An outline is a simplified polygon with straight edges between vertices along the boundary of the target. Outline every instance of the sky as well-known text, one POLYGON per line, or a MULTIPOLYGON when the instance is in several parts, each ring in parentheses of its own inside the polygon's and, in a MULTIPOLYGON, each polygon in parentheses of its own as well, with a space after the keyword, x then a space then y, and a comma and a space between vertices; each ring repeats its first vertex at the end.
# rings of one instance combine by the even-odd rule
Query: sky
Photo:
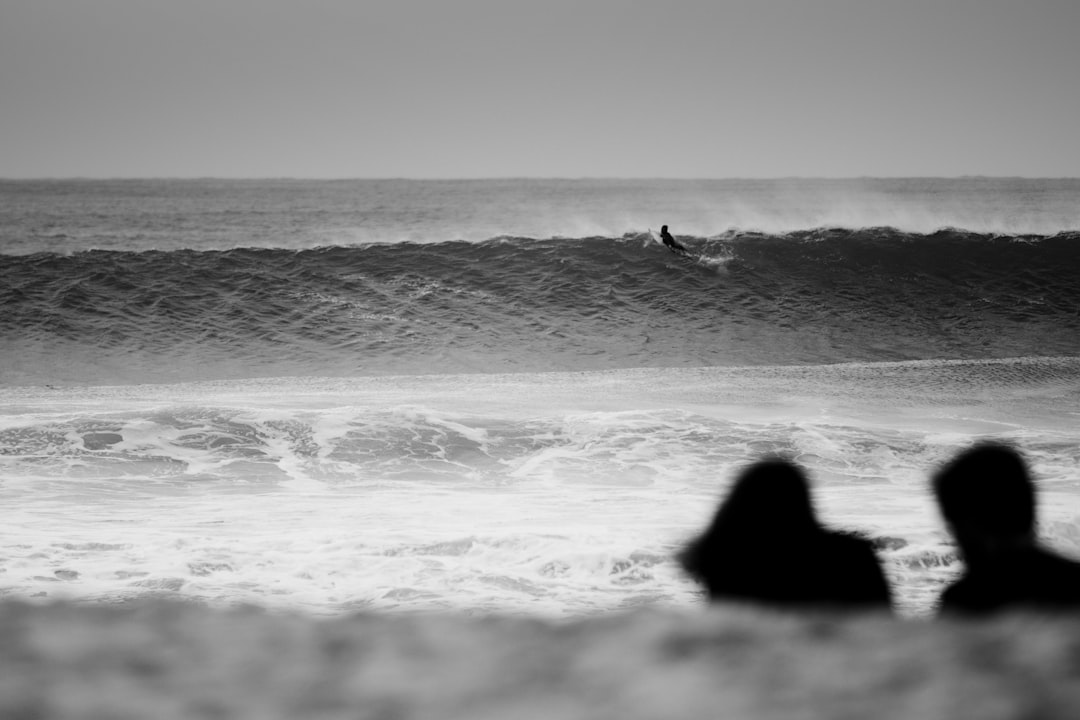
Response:
POLYGON ((0 177, 635 177, 1080 176, 1080 1, 1068 0, 295 0, 0 0, 0 177))

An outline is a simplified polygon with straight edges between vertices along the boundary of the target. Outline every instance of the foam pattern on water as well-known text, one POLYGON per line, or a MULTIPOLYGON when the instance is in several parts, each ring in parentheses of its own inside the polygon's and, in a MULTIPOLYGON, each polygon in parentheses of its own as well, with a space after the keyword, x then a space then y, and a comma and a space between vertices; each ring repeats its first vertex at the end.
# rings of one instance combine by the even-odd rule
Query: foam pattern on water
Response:
POLYGON ((960 566, 928 492, 927 475, 961 446, 983 436, 1013 441, 1026 453, 1040 482, 1042 532, 1049 544, 1080 555, 1079 466, 1074 401, 1056 390, 1075 363, 1048 359, 957 366, 951 363, 803 368, 708 369, 507 376, 345 380, 321 379, 60 390, 7 388, 0 418, 0 498, 7 511, 0 547, 0 586, 7 595, 118 600, 151 594, 222 604, 246 602, 332 613, 355 608, 500 610, 572 615, 650 603, 690 605, 701 598, 671 560, 679 545, 705 525, 737 469, 767 454, 781 454, 807 467, 814 483, 817 510, 825 523, 874 537, 904 613, 925 613, 960 566))

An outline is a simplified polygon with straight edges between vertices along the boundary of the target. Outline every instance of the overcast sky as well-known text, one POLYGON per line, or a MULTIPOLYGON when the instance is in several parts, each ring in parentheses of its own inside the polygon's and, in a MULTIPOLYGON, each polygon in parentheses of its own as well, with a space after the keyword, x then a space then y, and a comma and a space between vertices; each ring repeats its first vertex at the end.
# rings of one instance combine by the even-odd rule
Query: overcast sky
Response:
POLYGON ((714 177, 966 175, 1080 176, 1080 0, 1056 0, 375 0, 0 0, 0 177, 86 176, 355 177, 714 177))

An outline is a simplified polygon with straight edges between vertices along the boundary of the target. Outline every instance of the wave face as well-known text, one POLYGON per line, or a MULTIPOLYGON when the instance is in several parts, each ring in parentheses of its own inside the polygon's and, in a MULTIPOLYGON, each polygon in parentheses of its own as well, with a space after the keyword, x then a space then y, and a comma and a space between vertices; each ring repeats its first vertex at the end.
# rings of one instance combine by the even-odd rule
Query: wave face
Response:
POLYGON ((692 261, 675 257, 642 233, 580 239, 503 237, 482 242, 402 243, 297 250, 267 249, 108 251, 0 256, 0 333, 6 344, 0 381, 10 384, 85 383, 121 384, 286 375, 356 375, 539 371, 716 365, 781 365, 928 359, 969 359, 1080 354, 1080 232, 1006 237, 952 230, 920 235, 878 227, 864 230, 827 229, 776 234, 733 232, 714 237, 679 238, 699 257, 692 261))

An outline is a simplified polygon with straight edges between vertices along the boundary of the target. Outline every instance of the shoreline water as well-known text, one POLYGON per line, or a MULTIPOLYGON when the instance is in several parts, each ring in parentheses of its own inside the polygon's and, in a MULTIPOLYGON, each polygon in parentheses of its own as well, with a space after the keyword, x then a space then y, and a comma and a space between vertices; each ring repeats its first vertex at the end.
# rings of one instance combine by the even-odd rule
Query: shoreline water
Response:
POLYGON ((16 594, 118 601, 156 594, 221 603, 248 602, 334 614, 365 608, 388 610, 473 608, 483 612, 537 612, 554 617, 586 616, 649 603, 682 607, 696 603, 697 592, 671 560, 679 545, 704 524, 737 468, 768 453, 781 453, 808 468, 824 522, 879 538, 881 558, 896 589, 900 614, 924 617, 958 565, 927 488, 931 469, 977 438, 994 437, 1015 443, 1028 455, 1039 483, 1043 535, 1066 554, 1080 552, 1074 458, 1080 358, 1018 358, 1009 360, 935 361, 808 366, 612 370, 531 374, 255 379, 170 385, 1 388, 0 439, 8 445, 0 496, 11 509, 5 577, 16 594))

